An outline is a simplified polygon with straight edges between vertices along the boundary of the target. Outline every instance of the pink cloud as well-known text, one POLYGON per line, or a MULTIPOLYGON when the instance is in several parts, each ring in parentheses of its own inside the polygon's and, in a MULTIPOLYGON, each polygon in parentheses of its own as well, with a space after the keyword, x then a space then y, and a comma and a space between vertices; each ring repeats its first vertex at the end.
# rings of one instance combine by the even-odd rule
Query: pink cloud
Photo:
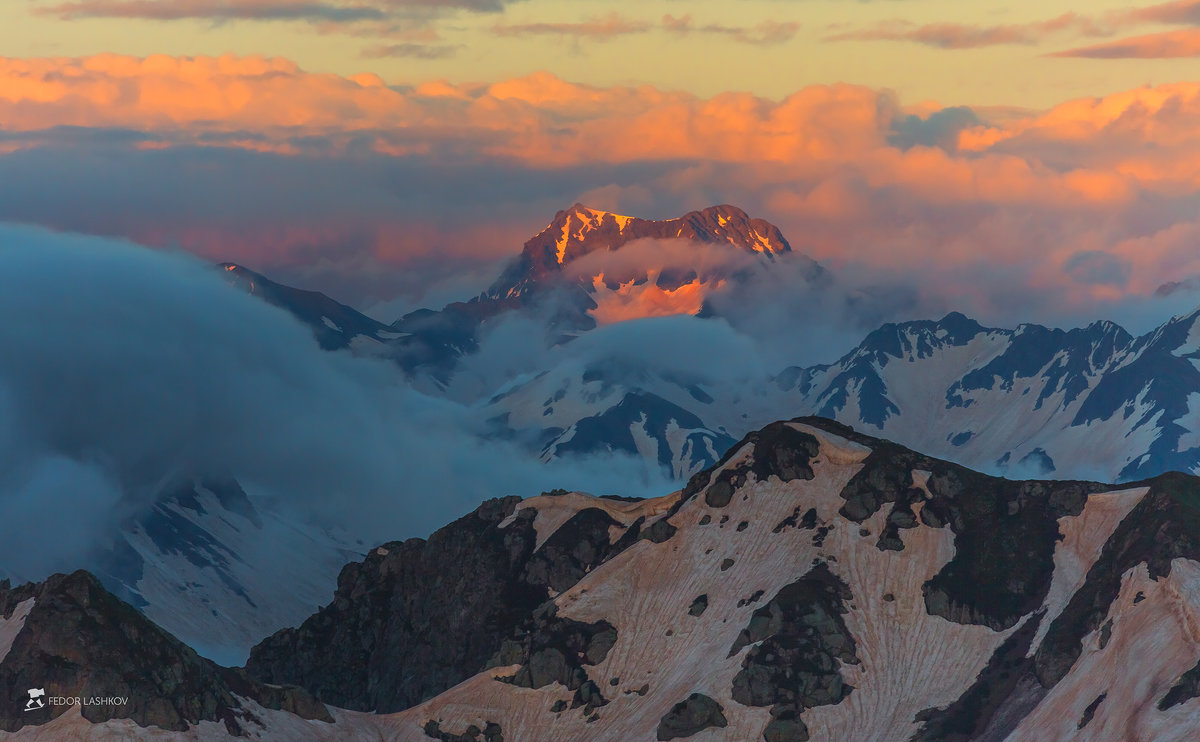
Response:
MULTIPOLYGON (((1068 102, 1042 113, 943 117, 927 107, 910 111, 891 93, 850 85, 810 86, 777 101, 734 91, 707 98, 649 87, 594 87, 543 74, 491 83, 388 86, 372 75, 351 78, 306 72, 284 59, 103 56, 83 59, 0 59, 0 153, 0 217, 187 247, 209 256, 323 279, 310 285, 359 285, 368 274, 398 281, 412 261, 491 261, 513 253, 556 210, 576 200, 645 217, 668 217, 713 203, 732 202, 780 224, 797 250, 847 270, 905 277, 966 307, 998 313, 1039 302, 1077 308, 1124 294, 1145 294, 1200 267, 1187 237, 1200 229, 1200 83, 1181 83, 1068 102), (90 190, 67 198, 58 194, 66 187, 90 190)), ((386 300, 380 277, 370 297, 386 300)))
POLYGON ((943 49, 968 49, 1000 45, 1036 45, 1051 35, 1067 32, 1074 32, 1089 35, 1099 35, 1105 32, 1092 18, 1071 12, 1045 21, 1018 24, 982 25, 959 23, 935 23, 919 25, 906 21, 890 21, 875 26, 844 31, 827 36, 826 41, 906 41, 943 49))
POLYGON ((1055 53, 1050 56, 1101 59, 1156 59, 1200 57, 1200 28, 1154 33, 1131 37, 1101 44, 1075 48, 1055 53))

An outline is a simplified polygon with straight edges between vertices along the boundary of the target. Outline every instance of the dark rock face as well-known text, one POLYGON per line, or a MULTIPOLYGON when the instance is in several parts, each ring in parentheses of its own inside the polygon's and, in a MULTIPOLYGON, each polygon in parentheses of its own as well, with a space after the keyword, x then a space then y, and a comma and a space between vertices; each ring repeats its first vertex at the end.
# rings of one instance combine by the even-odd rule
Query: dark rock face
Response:
POLYGON ((1160 701, 1157 706, 1161 710, 1165 710, 1200 696, 1200 661, 1198 663, 1182 675, 1176 683, 1160 701))
POLYGON ((585 509, 578 513, 551 535, 537 552, 530 557, 522 575, 524 580, 530 584, 547 586, 556 592, 564 592, 585 576, 590 569, 606 560, 614 550, 614 545, 610 544, 609 528, 621 526, 601 509, 585 509))
POLYGON ((1098 560, 1089 572, 1084 585, 1074 594, 1066 607, 1053 622, 1035 657, 1037 677, 1045 687, 1051 687, 1064 677, 1081 654, 1083 637, 1103 626, 1110 607, 1119 594, 1122 575, 1139 564, 1146 563, 1151 578, 1156 579, 1170 574, 1172 560, 1179 557, 1200 561, 1200 484, 1196 478, 1181 474, 1165 474, 1142 483, 1150 487, 1150 491, 1122 522, 1105 545, 1098 560))
POLYGON ((513 676, 501 679, 518 686, 537 689, 556 682, 575 692, 571 708, 586 707, 585 715, 590 714, 593 708, 608 704, 596 683, 589 678, 585 666, 594 666, 604 661, 617 639, 617 630, 605 621, 589 624, 559 617, 553 603, 547 603, 537 610, 515 638, 505 640, 496 656, 489 662, 489 666, 506 666, 516 664, 521 666, 513 676))
POLYGON ((724 728, 729 724, 723 713, 723 709, 713 698, 694 692, 685 700, 676 704, 661 720, 657 730, 656 737, 659 742, 690 737, 707 728, 724 728))
MULTIPOLYGON (((333 602, 295 629, 284 629, 253 648, 246 670, 266 682, 299 684, 330 704, 357 710, 399 711, 419 703, 478 673, 551 594, 568 589, 589 571, 639 540, 641 522, 635 523, 618 542, 610 545, 609 528, 620 525, 600 509, 585 509, 574 515, 535 552, 534 510, 522 509, 511 524, 502 529, 497 526, 517 510, 521 498, 513 497, 487 502, 473 513, 434 533, 428 540, 414 539, 373 549, 364 561, 344 567, 333 602)), ((663 535, 665 524, 646 537, 663 535)))
POLYGON ((860 524, 886 505, 892 505, 886 525, 876 547, 883 549, 903 549, 898 531, 916 526, 915 506, 922 502, 921 521, 933 528, 949 527, 955 534, 955 556, 923 587, 928 612, 961 623, 982 624, 1001 631, 1012 627, 1020 617, 1040 607, 1050 586, 1054 547, 1060 536, 1057 519, 1081 513, 1089 493, 1101 491, 1105 486, 1082 482, 1018 482, 983 475, 957 465, 920 455, 888 442, 860 436, 847 427, 815 418, 804 418, 806 422, 869 445, 874 449, 840 495, 846 502, 839 514, 860 524), (912 483, 913 469, 929 471, 928 495, 912 483))
POLYGON ((504 742, 503 730, 500 725, 488 721, 483 729, 471 724, 461 735, 457 735, 442 731, 438 722, 431 720, 425 724, 423 731, 426 737, 444 742, 504 742))
MULTIPOLYGON (((978 738, 1005 703, 1015 696, 1018 685, 1032 680, 1032 662, 1026 655, 1042 618, 1041 613, 1027 622, 998 648, 970 688, 950 705, 940 709, 927 709, 917 714, 915 721, 924 722, 910 742, 967 742, 978 738)), ((1021 716, 1016 715, 1011 721, 1012 728, 1021 716)), ((1037 692, 1035 696, 1039 701, 1045 692, 1037 692)))
POLYGON ((845 684, 840 673, 840 663, 857 664, 856 645, 842 618, 852 597, 848 586, 833 574, 825 564, 820 564, 799 580, 784 587, 764 606, 757 610, 730 650, 730 657, 748 645, 759 643, 746 654, 741 671, 734 677, 732 695, 735 701, 748 706, 771 707, 772 721, 768 727, 769 739, 807 739, 807 731, 799 717, 805 709, 838 703, 854 689, 845 684))
POLYGON ((300 688, 269 687, 253 681, 240 670, 221 668, 200 656, 104 589, 96 578, 82 571, 67 575, 56 575, 39 584, 29 584, 14 588, 0 582, 0 615, 10 617, 18 605, 32 598, 33 607, 0 668, 0 729, 13 732, 25 725, 44 723, 68 710, 67 705, 48 705, 36 711, 24 711, 27 688, 45 689, 47 696, 90 698, 123 698, 124 703, 81 705, 84 718, 97 723, 115 719, 130 719, 139 725, 182 731, 202 720, 223 722, 230 733, 241 734, 243 722, 251 718, 233 694, 255 700, 266 708, 289 711, 305 718, 333 722, 326 708, 300 688))
POLYGON ((810 464, 819 453, 819 443, 813 436, 794 429, 785 422, 778 422, 750 434, 729 449, 715 466, 692 477, 683 491, 681 503, 703 490, 706 504, 715 508, 722 508, 728 505, 735 491, 748 482, 748 475, 753 473, 757 481, 765 481, 772 475, 785 482, 801 479, 810 480, 815 476, 810 464), (752 444, 753 450, 748 460, 714 474, 714 470, 722 466, 747 445, 752 444))
POLYGON ((1093 719, 1096 711, 1106 698, 1108 694, 1104 693, 1099 695, 1096 699, 1093 700, 1085 710, 1080 720, 1077 725, 1077 729, 1081 730, 1087 726, 1093 719))
POLYGON ((290 682, 305 687, 327 702, 357 710, 399 711, 430 697, 481 670, 504 638, 547 596, 545 586, 522 580, 536 541, 531 512, 524 513, 506 530, 496 526, 516 509, 519 497, 490 501, 471 514, 433 534, 428 540, 414 539, 373 549, 364 562, 351 564, 342 570, 333 602, 296 628, 280 631, 253 648, 246 668, 253 676, 272 683, 290 682))

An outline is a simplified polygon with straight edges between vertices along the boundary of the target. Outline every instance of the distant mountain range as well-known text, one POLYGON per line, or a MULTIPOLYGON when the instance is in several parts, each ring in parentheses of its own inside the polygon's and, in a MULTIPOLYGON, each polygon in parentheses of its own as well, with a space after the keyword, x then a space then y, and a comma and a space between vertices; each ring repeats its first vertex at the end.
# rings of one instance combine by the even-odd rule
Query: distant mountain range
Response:
POLYGON ((1019 481, 990 477, 817 417, 774 423, 745 437, 679 491, 653 500, 602 498, 561 491, 491 501, 428 538, 383 544, 343 570, 331 603, 297 627, 281 631, 255 648, 246 669, 225 669, 202 659, 81 573, 0 590, 0 724, 23 739, 221 739, 238 734, 264 740, 512 741, 677 740, 796 742, 815 740, 1064 742, 1081 739, 1192 740, 1200 733, 1200 653, 1193 632, 1200 618, 1200 478, 1173 473, 1118 487, 1078 481, 1019 481), (64 696, 111 703, 62 704, 64 696))
MULTIPOLYGON (((1200 312, 1176 318, 1138 339, 1110 322, 1064 332, 1029 324, 1013 329, 986 328, 956 312, 940 320, 884 324, 834 364, 781 369, 738 384, 715 383, 702 375, 605 360, 546 369, 510 380, 473 403, 482 427, 528 446, 530 455, 547 461, 612 452, 639 456, 679 481, 715 464, 738 439, 778 418, 806 414, 827 417, 990 474, 1019 478, 1082 478, 1124 482, 1175 470, 1200 474, 1200 312)), ((787 264, 799 267, 804 289, 821 287, 830 273, 792 248, 778 229, 731 206, 717 206, 663 222, 625 217, 577 205, 557 214, 549 226, 531 240, 486 293, 438 310, 422 310, 385 325, 319 293, 290 288, 232 263, 219 266, 231 284, 284 309, 311 328, 321 347, 393 359, 408 378, 432 395, 444 392, 463 362, 476 353, 490 323, 516 313, 539 320, 550 345, 565 347, 622 310, 715 315, 710 297, 787 264), (691 256, 698 267, 682 271, 691 256)), ((264 635, 307 614, 322 599, 339 566, 366 547, 255 507, 236 482, 199 476, 164 491, 158 503, 131 521, 95 566, 103 584, 181 637, 214 656, 234 658, 264 635), (273 554, 253 548, 271 535, 273 554)))
POLYGON ((1025 324, 1013 330, 986 328, 956 312, 942 319, 884 325, 834 364, 784 370, 755 388, 721 388, 646 372, 624 378, 599 364, 570 376, 548 374, 515 386, 493 400, 488 412, 518 429, 540 428, 548 440, 545 456, 608 448, 655 458, 679 477, 711 464, 729 440, 782 414, 813 414, 832 418, 987 472, 1018 477, 1057 476, 1127 481, 1170 471, 1200 472, 1200 309, 1136 338, 1112 322, 1100 322, 1070 332, 1025 324))
POLYGON ((730 281, 740 280, 732 269, 765 268, 784 255, 800 263, 805 278, 818 281, 825 271, 815 261, 794 253, 778 228, 729 205, 715 206, 670 220, 655 221, 613 214, 578 205, 557 213, 553 221, 527 244, 487 291, 466 301, 451 303, 438 310, 421 309, 385 325, 319 293, 289 288, 234 263, 221 264, 231 283, 288 311, 312 328, 323 348, 347 348, 391 357, 413 377, 427 376, 446 383, 460 358, 476 350, 485 324, 508 313, 524 310, 542 318, 553 343, 595 328, 598 322, 610 317, 647 316, 635 308, 653 302, 650 314, 701 313, 707 294, 730 281), (604 259, 638 243, 652 245, 644 262, 605 267, 604 259), (746 258, 743 262, 712 261, 708 264, 693 264, 696 247, 711 246, 746 258), (685 248, 671 260, 662 250, 666 244, 685 248), (583 259, 592 258, 591 271, 579 271, 583 259), (625 312, 613 307, 627 305, 625 312))

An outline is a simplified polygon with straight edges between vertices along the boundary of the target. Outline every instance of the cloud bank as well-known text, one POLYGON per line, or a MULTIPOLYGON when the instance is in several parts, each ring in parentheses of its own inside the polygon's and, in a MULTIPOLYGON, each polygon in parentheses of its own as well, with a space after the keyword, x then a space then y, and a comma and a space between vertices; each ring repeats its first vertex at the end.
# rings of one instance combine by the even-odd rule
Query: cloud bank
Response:
POLYGON ((662 494, 671 484, 641 461, 606 457, 544 465, 518 446, 488 439, 468 408, 412 391, 389 364, 319 350, 309 330, 283 312, 226 284, 213 267, 182 254, 148 250, 120 242, 0 226, 0 311, 7 318, 0 330, 0 512, 0 562, 8 572, 29 579, 87 564, 93 549, 103 547, 122 519, 151 504, 164 485, 184 476, 233 476, 256 492, 279 499, 280 507, 320 524, 339 526, 368 543, 425 534, 490 497, 562 487, 637 495, 662 494))
POLYGON ((649 218, 665 218, 715 203, 734 203, 779 225, 797 249, 864 284, 884 279, 914 287, 921 311, 957 309, 998 325, 1030 320, 1062 325, 1108 315, 1165 283, 1200 275, 1194 243, 1200 232, 1200 84, 1180 83, 1067 102, 1046 111, 995 116, 961 107, 906 106, 892 92, 847 85, 806 87, 779 101, 733 92, 707 98, 649 87, 592 87, 543 74, 491 83, 390 85, 369 74, 350 78, 306 72, 284 59, 102 56, 82 59, 5 59, 0 69, 0 219, 123 237, 154 245, 177 246, 214 260, 231 260, 360 306, 409 307, 422 301, 426 281, 411 279, 418 266, 460 286, 463 270, 487 282, 481 267, 509 257, 559 209, 574 201, 649 218), (1103 253, 1124 266, 1122 282, 1100 281, 1068 265, 1080 251, 1103 253))

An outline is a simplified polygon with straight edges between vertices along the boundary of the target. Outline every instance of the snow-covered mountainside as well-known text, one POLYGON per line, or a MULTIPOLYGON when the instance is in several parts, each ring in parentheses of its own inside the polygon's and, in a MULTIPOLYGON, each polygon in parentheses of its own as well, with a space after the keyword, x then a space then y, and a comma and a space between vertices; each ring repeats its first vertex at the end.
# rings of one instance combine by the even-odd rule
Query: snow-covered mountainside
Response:
MULTIPOLYGON (((1073 482, 1016 482, 984 476, 812 418, 771 425, 735 446, 716 469, 697 476, 677 497, 613 512, 605 501, 570 495, 522 501, 495 529, 532 529, 537 535, 533 555, 550 548, 556 534, 582 520, 609 522, 611 548, 568 589, 552 589, 479 673, 427 701, 379 721, 395 739, 615 740, 619 739, 792 740, 1060 740, 1086 738, 1192 739, 1200 730, 1196 677, 1200 650, 1191 628, 1200 615, 1200 549, 1194 505, 1200 491, 1198 480, 1174 474, 1124 488, 1073 482)), ((344 593, 330 610, 405 622, 344 593)), ((406 643, 399 656, 379 647, 369 664, 385 676, 415 652, 406 643)), ((404 562, 385 558, 363 566, 382 576, 405 573, 404 562)))
POLYGON ((1054 481, 1014 481, 989 477, 818 418, 800 418, 751 433, 680 492, 656 500, 628 501, 563 492, 493 501, 430 538, 383 545, 344 570, 334 602, 297 628, 282 632, 256 649, 245 673, 200 662, 80 574, 0 594, 0 685, 11 691, 0 703, 0 718, 16 739, 221 738, 238 731, 260 739, 483 740, 708 740, 790 742, 809 740, 1190 740, 1200 734, 1200 509, 1200 479, 1175 473, 1124 486, 1054 481), (44 687, 48 695, 135 696, 146 700, 138 709, 53 708, 37 717, 22 711, 26 687, 44 687), (321 706, 279 683, 295 682, 326 703, 391 713, 374 714, 321 706), (181 666, 185 683, 169 683, 146 668, 181 666), (95 661, 106 652, 121 652, 119 664, 95 661), (212 700, 189 708, 178 701, 192 696, 212 700))
POLYGON ((833 418, 984 471, 1020 476, 1052 475, 1126 481, 1172 471, 1200 472, 1200 311, 1174 318, 1138 339, 1110 321, 1066 332, 1025 324, 1012 331, 985 328, 957 313, 937 321, 886 325, 868 336, 860 346, 831 366, 787 370, 775 379, 790 410, 833 418))
MULTIPOLYGON (((681 480, 714 462, 734 439, 783 415, 816 414, 868 429, 914 447, 991 473, 1129 480, 1173 470, 1200 472, 1200 332, 1197 313, 1175 318, 1139 339, 1109 321, 1067 331, 1028 324, 1014 330, 987 328, 955 312, 942 319, 883 325, 846 356, 829 365, 786 369, 772 377, 721 386, 641 367, 626 369, 606 363, 548 369, 485 391, 483 413, 499 433, 532 442, 543 459, 605 451, 641 455, 681 480)), ((487 322, 517 310, 544 323, 551 344, 565 342, 608 321, 673 313, 712 316, 711 293, 785 259, 805 262, 800 278, 816 285, 825 269, 795 252, 777 228, 732 206, 715 206, 670 220, 654 221, 608 213, 577 204, 555 216, 483 295, 433 311, 421 309, 386 327, 324 296, 282 286, 230 263, 223 266, 232 282, 292 312, 312 327, 322 345, 393 357, 415 380, 435 378, 421 389, 443 391, 464 357, 475 352, 487 322), (716 247, 720 260, 705 257, 716 247)))
POLYGON ((107 588, 139 609, 146 616, 205 655, 228 662, 241 662, 252 645, 279 628, 302 618, 323 602, 342 564, 363 552, 361 545, 351 545, 320 528, 290 520, 278 509, 257 507, 237 483, 229 480, 188 480, 166 492, 144 513, 127 521, 110 548, 96 558, 92 568, 107 588))
POLYGON ((569 375, 552 370, 507 389, 490 401, 488 415, 527 435, 536 430, 548 443, 542 453, 548 458, 571 452, 570 440, 582 434, 577 451, 610 448, 658 460, 678 477, 710 465, 718 456, 689 436, 698 435, 713 441, 733 439, 784 414, 812 414, 832 418, 982 471, 1013 476, 1083 477, 1122 482, 1174 470, 1200 473, 1200 309, 1136 339, 1111 321, 1067 331, 1026 324, 1014 330, 987 328, 955 312, 940 320, 888 324, 871 333, 859 346, 832 365, 787 368, 770 380, 730 388, 644 372, 623 376, 611 369, 593 368, 569 375))

